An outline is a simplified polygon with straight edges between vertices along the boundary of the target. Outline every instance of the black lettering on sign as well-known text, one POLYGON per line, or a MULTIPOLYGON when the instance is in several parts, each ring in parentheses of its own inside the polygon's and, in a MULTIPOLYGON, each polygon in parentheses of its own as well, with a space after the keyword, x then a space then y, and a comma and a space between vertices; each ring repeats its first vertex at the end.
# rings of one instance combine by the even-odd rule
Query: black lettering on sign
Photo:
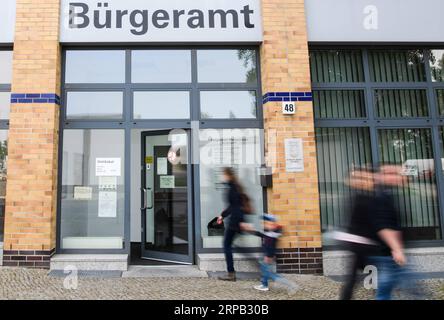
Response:
POLYGON ((243 27, 250 29, 256 27, 251 18, 255 12, 249 5, 244 6, 241 10, 231 9, 226 10, 217 8, 206 11, 197 9, 185 10, 177 9, 170 11, 158 8, 152 11, 142 8, 134 10, 113 10, 109 2, 97 2, 97 8, 91 11, 89 5, 82 2, 69 2, 69 27, 72 29, 84 29, 89 27, 93 27, 97 29, 109 29, 113 28, 120 29, 125 28, 125 25, 129 25, 128 30, 135 35, 144 35, 150 30, 150 24, 153 28, 160 29, 171 27, 175 29, 179 29, 185 27, 192 29, 202 29, 207 27, 212 29, 219 28, 223 29, 230 28, 238 29, 243 19, 243 27))

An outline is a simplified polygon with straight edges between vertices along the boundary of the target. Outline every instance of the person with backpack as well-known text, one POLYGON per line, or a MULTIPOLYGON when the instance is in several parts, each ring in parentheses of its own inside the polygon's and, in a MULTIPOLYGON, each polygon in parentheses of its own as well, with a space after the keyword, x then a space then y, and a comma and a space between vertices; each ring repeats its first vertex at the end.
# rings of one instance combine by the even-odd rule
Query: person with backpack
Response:
POLYGON ((253 288, 260 291, 269 291, 269 281, 271 280, 282 284, 287 287, 288 293, 290 295, 294 294, 298 290, 298 286, 274 271, 275 267, 277 247, 278 239, 282 236, 283 228, 275 215, 269 213, 265 213, 262 218, 264 227, 263 232, 255 230, 251 225, 244 226, 244 230, 252 234, 262 238, 263 259, 259 262, 261 273, 261 283, 253 288))
POLYGON ((226 199, 228 203, 228 206, 217 219, 218 224, 222 224, 225 218, 229 218, 229 222, 226 228, 224 236, 224 244, 223 244, 227 267, 227 275, 218 278, 219 280, 230 281, 236 281, 236 275, 234 267, 233 255, 233 251, 232 247, 234 239, 242 232, 242 227, 244 224, 244 214, 248 214, 252 211, 249 198, 245 193, 235 174, 233 169, 228 167, 223 170, 224 181, 227 185, 226 199))

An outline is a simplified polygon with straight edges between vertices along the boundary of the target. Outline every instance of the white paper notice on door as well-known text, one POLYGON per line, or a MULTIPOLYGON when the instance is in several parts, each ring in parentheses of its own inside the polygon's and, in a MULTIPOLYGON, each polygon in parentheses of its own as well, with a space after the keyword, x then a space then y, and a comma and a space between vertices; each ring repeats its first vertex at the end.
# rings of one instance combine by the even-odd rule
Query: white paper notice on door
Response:
POLYGON ((117 217, 117 192, 113 191, 100 191, 99 194, 98 212, 98 216, 102 218, 113 218, 117 217))
POLYGON ((96 176, 100 177, 101 176, 121 176, 121 158, 96 158, 96 176))
POLYGON ((303 147, 303 143, 302 139, 298 138, 291 139, 285 139, 285 149, 286 171, 289 172, 304 172, 304 162, 303 147))
POLYGON ((168 159, 166 158, 161 157, 157 158, 157 174, 160 175, 167 175, 168 173, 168 159))
POLYGON ((160 188, 165 189, 171 189, 175 188, 175 176, 171 175, 172 176, 161 176, 160 179, 160 188))

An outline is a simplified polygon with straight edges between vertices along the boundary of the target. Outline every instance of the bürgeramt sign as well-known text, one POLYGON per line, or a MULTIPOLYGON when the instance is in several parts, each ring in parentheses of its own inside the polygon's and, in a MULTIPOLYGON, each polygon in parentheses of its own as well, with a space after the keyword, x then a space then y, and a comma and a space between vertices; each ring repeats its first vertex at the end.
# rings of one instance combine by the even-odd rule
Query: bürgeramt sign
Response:
POLYGON ((260 0, 129 0, 122 1, 118 0, 62 0, 61 13, 61 42, 67 43, 84 42, 201 42, 262 42, 262 31, 261 4, 260 0))

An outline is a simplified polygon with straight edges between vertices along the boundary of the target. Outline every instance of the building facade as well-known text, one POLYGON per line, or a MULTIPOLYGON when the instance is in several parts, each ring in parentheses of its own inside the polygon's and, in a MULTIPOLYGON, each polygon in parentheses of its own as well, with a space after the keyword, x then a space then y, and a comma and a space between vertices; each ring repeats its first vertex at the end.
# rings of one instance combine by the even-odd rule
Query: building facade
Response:
MULTIPOLYGON (((7 0, 0 10, 0 149, 3 251, 3 266, 56 268, 64 263, 87 262, 88 268, 102 268, 120 260, 119 268, 151 261, 197 265, 207 270, 220 268, 223 232, 210 223, 224 208, 221 168, 233 166, 252 201, 256 213, 273 212, 285 226, 278 257, 278 268, 283 272, 321 274, 331 245, 322 239, 323 232, 346 225, 346 176, 353 168, 367 164, 400 163, 408 181, 395 191, 403 226, 411 246, 441 252, 443 204, 444 41, 439 13, 444 5, 436 0, 427 0, 433 12, 414 0, 374 1, 373 6, 362 0, 312 1, 295 0, 129 1, 7 0)), ((259 251, 259 239, 244 235, 235 243, 251 254, 259 251)), ((247 217, 260 228, 259 214, 247 217)), ((243 269, 242 256, 236 263, 243 269)))

